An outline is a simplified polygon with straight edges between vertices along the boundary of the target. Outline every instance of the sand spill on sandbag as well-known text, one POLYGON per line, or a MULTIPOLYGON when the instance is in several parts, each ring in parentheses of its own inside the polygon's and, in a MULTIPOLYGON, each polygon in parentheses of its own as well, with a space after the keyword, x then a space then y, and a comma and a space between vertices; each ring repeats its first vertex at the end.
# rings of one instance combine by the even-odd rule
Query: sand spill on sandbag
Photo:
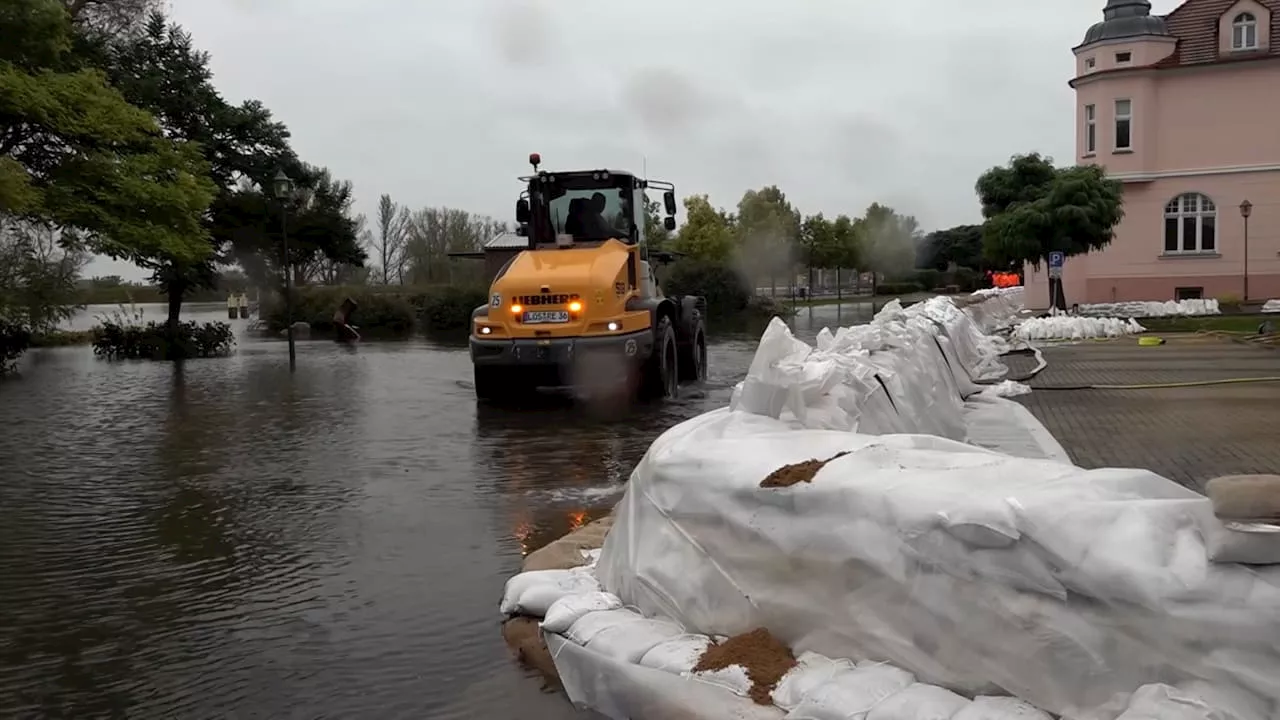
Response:
POLYGON ((734 636, 720 643, 711 645, 703 654, 694 668, 694 672, 712 672, 725 669, 735 665, 745 668, 752 683, 748 696, 759 705, 772 705, 772 692, 783 676, 797 664, 796 658, 790 649, 771 634, 767 629, 760 628, 749 632, 734 636))
POLYGON ((814 476, 828 463, 848 454, 846 450, 837 454, 825 460, 808 460, 780 467, 771 473, 760 483, 760 487, 767 488, 788 487, 803 482, 811 482, 814 476))

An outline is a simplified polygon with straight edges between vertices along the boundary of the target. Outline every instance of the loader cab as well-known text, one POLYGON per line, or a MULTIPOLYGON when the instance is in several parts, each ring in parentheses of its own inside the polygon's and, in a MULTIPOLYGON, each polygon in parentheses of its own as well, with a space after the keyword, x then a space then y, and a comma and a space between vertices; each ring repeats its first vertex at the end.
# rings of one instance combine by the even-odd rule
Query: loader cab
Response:
POLYGON ((627 171, 599 170, 552 172, 537 170, 541 158, 535 153, 529 159, 535 170, 533 175, 520 178, 527 186, 517 204, 516 217, 521 233, 527 237, 529 249, 539 249, 596 246, 612 238, 640 249, 645 245, 646 190, 650 188, 664 190, 665 228, 674 229, 676 206, 673 184, 642 179, 627 171))

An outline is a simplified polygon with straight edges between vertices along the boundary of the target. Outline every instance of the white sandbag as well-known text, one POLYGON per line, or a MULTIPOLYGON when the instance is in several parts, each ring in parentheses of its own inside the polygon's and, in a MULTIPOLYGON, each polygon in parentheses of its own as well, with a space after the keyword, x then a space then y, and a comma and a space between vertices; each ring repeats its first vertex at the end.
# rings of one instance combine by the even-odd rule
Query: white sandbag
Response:
POLYGON ((1180 692, 1202 700, 1220 714, 1224 720, 1272 720, 1275 716, 1270 706, 1256 695, 1240 688, 1215 684, 1200 680, 1186 681, 1175 686, 1180 692))
POLYGON ((1134 692, 1126 710, 1116 720, 1230 720, 1229 716, 1214 709, 1204 700, 1178 688, 1163 684, 1149 684, 1141 687, 1134 692))
POLYGON ((797 706, 816 688, 832 680, 836 675, 854 669, 854 663, 844 658, 832 659, 811 651, 802 653, 796 659, 798 664, 786 673, 779 681, 772 693, 774 704, 785 710, 792 710, 797 706))
POLYGON ((887 664, 860 664, 855 669, 837 674, 833 679, 812 690, 804 700, 786 715, 786 720, 865 720, 867 714, 882 701, 910 686, 916 680, 911 673, 887 664))
POLYGON ((1204 524, 1207 545, 1210 559, 1218 563, 1239 563, 1259 565, 1280 564, 1280 526, 1265 523, 1223 522, 1215 520, 1204 524))
POLYGON ((570 640, 576 644, 585 646, 601 632, 605 630, 619 625, 636 623, 645 620, 644 616, 629 609, 620 609, 599 611, 587 613, 580 618, 563 634, 570 640))
POLYGON ((1052 720, 1050 715, 1019 699, 1008 697, 978 696, 954 715, 950 720, 1052 720))
POLYGON ((682 627, 668 621, 649 618, 641 618, 637 620, 618 623, 599 631, 586 643, 586 647, 595 652, 617 660, 637 664, 643 656, 658 644, 684 634, 682 627))
POLYGON ((709 636, 691 634, 663 641, 644 654, 638 662, 642 666, 665 671, 678 675, 690 673, 713 642, 709 636))
POLYGON ((933 685, 916 683, 880 702, 868 715, 866 720, 950 720, 962 709, 970 704, 969 700, 944 688, 933 685))
POLYGON ((601 587, 596 577, 588 572, 571 572, 572 574, 552 583, 535 583, 521 594, 516 604, 516 612, 523 615, 542 618, 554 603, 564 597, 587 592, 599 592, 601 587))
POLYGON ((540 626, 545 632, 564 633, 580 618, 590 612, 619 609, 623 606, 620 600, 615 594, 600 591, 563 595, 549 607, 540 626))
POLYGON ((985 387, 981 392, 986 395, 1009 398, 1029 394, 1032 392, 1032 388, 1024 383, 1011 380, 1005 380, 995 385, 985 387))
POLYGON ((522 614, 542 617, 553 603, 564 595, 601 590, 599 583, 589 570, 583 568, 542 570, 519 573, 507 581, 499 610, 505 615, 522 614))

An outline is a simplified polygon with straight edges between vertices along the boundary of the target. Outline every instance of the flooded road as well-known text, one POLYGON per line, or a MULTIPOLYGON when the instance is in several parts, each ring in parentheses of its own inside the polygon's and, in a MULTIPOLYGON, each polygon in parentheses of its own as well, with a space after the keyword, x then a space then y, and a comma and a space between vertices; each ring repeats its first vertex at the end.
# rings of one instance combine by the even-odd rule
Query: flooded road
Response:
MULTIPOLYGON (((262 718, 577 718, 585 716, 514 664, 500 638, 497 606, 503 584, 528 552, 609 511, 653 437, 685 418, 725 404, 749 364, 758 334, 712 337, 709 381, 677 402, 635 409, 623 419, 590 420, 567 408, 489 409, 475 404, 467 349, 420 340, 342 347, 326 341, 300 342, 297 374, 289 376, 285 343, 241 337, 234 357, 185 364, 101 362, 84 346, 33 351, 23 362, 21 376, 0 385, 0 717, 262 718)), ((806 309, 792 324, 809 341, 822 326, 864 322, 872 308, 861 305, 806 309)), ((221 308, 193 308, 191 319, 217 319, 221 308)))

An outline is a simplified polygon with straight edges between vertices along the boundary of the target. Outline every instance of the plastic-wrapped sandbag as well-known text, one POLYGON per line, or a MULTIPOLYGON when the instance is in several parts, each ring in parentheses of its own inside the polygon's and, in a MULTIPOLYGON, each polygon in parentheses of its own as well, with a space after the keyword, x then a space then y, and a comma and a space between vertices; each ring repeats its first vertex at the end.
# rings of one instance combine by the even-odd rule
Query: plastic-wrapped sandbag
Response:
POLYGON ((1150 684, 1138 688, 1132 695, 1127 709, 1116 720, 1236 720, 1227 714, 1219 711, 1212 707, 1203 699, 1175 687, 1163 684, 1150 684))
MULTIPOLYGON (((1280 568, 1208 563, 1202 532, 1213 511, 1209 500, 1152 472, 1128 469, 1085 470, 1057 462, 1010 457, 939 437, 800 430, 778 420, 720 409, 687 421, 658 437, 630 480, 596 571, 605 587, 649 615, 668 617, 706 634, 735 635, 764 625, 797 653, 889 661, 928 682, 971 695, 1007 692, 1055 714, 1096 707, 1115 695, 1171 676, 1234 684, 1271 703, 1280 698, 1280 653, 1271 642, 1280 630, 1280 568), (981 517, 1003 501, 1015 509, 1017 540, 1005 547, 978 547, 950 533, 941 517, 981 517), (763 478, 784 465, 832 458, 811 481, 762 489, 763 478)), ((977 537, 985 545, 1001 545, 999 537, 977 537)))
POLYGON ((1052 720, 1050 715, 1019 699, 1010 697, 986 696, 979 696, 963 707, 950 720, 1052 720))
POLYGON ((818 687, 832 680, 836 675, 853 669, 855 664, 846 659, 832 659, 814 652, 805 652, 796 657, 797 665, 787 672, 779 681, 772 693, 772 699, 777 706, 785 710, 792 710, 818 687))
POLYGON ((629 609, 620 609, 599 611, 587 613, 577 620, 568 630, 563 633, 566 637, 576 644, 585 646, 601 632, 622 624, 633 624, 645 620, 644 616, 629 609))
POLYGON ((785 716, 787 720, 865 720, 867 714, 883 700, 909 687, 916 678, 910 673, 887 664, 861 664, 855 669, 839 673, 829 681, 812 690, 800 703, 785 716))
POLYGON ((549 632, 560 633, 567 631, 578 619, 590 612, 619 609, 623 605, 617 596, 607 592, 595 591, 563 596, 554 602, 548 609, 541 624, 541 628, 549 632))
POLYGON ((1039 318, 1028 318, 1015 329, 1015 336, 1025 340, 1077 340, 1097 338, 1116 337, 1144 332, 1145 328, 1132 319, 1087 317, 1082 316, 1058 315, 1039 318))
POLYGON ((585 645, 593 651, 614 659, 631 663, 638 663, 643 656, 658 644, 684 634, 682 627, 668 621, 649 618, 642 618, 632 621, 622 622, 600 630, 585 645))
POLYGON ((1080 305, 1077 311, 1078 315, 1091 316, 1125 317, 1134 318, 1210 315, 1220 314, 1220 307, 1217 299, 1186 299, 1177 301, 1132 301, 1112 303, 1100 303, 1080 305))
POLYGON ((969 700, 944 688, 933 685, 914 683, 903 690, 891 696, 880 703, 868 714, 866 720, 950 720, 962 709, 970 704, 969 700))
POLYGON ((600 590, 600 584, 590 570, 583 568, 575 568, 566 570, 555 569, 531 571, 518 574, 509 579, 506 584, 500 610, 504 615, 521 614, 543 617, 554 602, 564 596, 600 590))

